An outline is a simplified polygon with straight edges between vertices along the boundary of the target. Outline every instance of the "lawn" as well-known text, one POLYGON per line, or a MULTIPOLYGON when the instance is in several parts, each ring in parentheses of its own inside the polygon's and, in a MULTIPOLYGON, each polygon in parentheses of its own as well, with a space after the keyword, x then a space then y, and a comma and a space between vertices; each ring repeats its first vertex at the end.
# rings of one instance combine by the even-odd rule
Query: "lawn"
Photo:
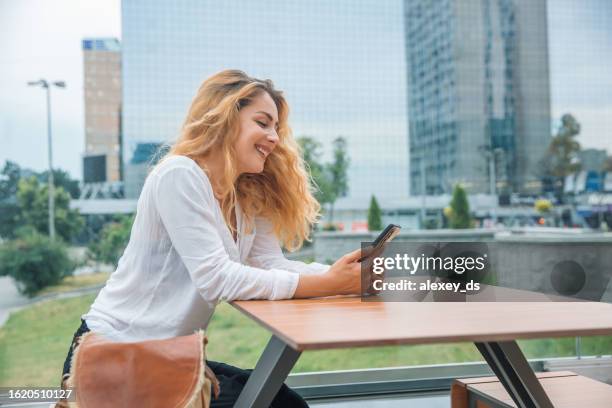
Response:
MULTIPOLYGON (((92 294, 74 298, 46 301, 13 314, 7 323, 0 331, 0 386, 58 386, 62 367, 73 334, 80 323, 80 317, 88 308, 96 295, 92 294)), ((404 346, 304 352, 292 372, 300 372, 444 363, 477 361, 482 359, 471 343, 420 346, 404 346)), ((207 349, 209 359, 219 361, 246 368, 252 368, 269 338, 269 334, 227 304, 223 304, 218 307, 208 331, 210 342, 207 349)), ((572 356, 574 352, 574 338, 520 341, 521 347, 529 358, 561 356, 572 356)), ((612 354, 612 336, 584 338, 582 344, 583 355, 612 354)))
POLYGON ((96 272, 98 273, 82 274, 83 275, 68 276, 62 279, 61 283, 46 288, 37 293, 37 296, 67 292, 87 287, 104 284, 108 279, 111 273, 105 272, 96 272))

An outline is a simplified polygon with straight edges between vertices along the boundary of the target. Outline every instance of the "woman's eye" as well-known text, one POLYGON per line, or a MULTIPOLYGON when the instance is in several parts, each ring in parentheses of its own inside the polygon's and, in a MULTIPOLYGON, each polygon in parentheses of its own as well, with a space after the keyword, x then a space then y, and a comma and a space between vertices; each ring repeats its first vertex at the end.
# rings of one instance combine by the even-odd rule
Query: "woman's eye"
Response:
POLYGON ((258 121, 255 122, 261 127, 264 128, 266 127, 266 124, 262 122, 258 121))

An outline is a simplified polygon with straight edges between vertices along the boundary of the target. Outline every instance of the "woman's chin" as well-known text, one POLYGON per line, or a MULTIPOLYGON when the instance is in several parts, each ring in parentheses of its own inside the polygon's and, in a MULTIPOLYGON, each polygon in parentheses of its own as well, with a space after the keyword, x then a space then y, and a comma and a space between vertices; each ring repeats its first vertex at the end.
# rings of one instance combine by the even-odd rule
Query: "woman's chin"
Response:
POLYGON ((255 165, 249 166, 249 169, 245 172, 252 174, 258 174, 263 172, 264 168, 264 164, 257 164, 259 165, 255 165))

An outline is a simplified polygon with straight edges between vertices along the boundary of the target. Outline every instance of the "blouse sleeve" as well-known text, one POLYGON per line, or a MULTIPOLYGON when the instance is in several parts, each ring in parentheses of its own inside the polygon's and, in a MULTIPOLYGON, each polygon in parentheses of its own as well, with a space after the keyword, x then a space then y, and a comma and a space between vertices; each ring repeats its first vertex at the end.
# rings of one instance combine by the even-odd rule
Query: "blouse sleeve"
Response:
POLYGON ((253 266, 268 269, 273 269, 278 268, 301 274, 320 274, 325 272, 329 269, 329 265, 322 264, 314 262, 308 264, 303 262, 290 260, 286 259, 282 251, 278 241, 272 230, 272 224, 266 219, 258 216, 255 220, 255 238, 248 259, 248 263, 253 266))
POLYGON ((172 244, 182 260, 201 296, 208 301, 228 301, 240 299, 268 299, 272 300, 292 298, 299 281, 299 275, 277 268, 267 270, 245 265, 232 260, 224 247, 216 226, 216 222, 213 211, 214 198, 210 184, 202 175, 197 173, 198 169, 186 166, 173 166, 158 173, 154 191, 154 201, 161 220, 170 237, 172 244))

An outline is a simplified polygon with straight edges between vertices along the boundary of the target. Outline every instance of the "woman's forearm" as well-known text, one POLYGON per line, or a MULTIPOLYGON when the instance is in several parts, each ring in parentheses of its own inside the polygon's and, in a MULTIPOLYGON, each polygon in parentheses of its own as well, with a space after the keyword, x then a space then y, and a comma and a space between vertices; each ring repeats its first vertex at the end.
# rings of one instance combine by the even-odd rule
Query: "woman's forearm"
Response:
POLYGON ((300 274, 298 286, 294 294, 293 298, 305 298, 326 296, 330 296, 338 294, 336 286, 333 280, 325 273, 321 274, 300 274))

